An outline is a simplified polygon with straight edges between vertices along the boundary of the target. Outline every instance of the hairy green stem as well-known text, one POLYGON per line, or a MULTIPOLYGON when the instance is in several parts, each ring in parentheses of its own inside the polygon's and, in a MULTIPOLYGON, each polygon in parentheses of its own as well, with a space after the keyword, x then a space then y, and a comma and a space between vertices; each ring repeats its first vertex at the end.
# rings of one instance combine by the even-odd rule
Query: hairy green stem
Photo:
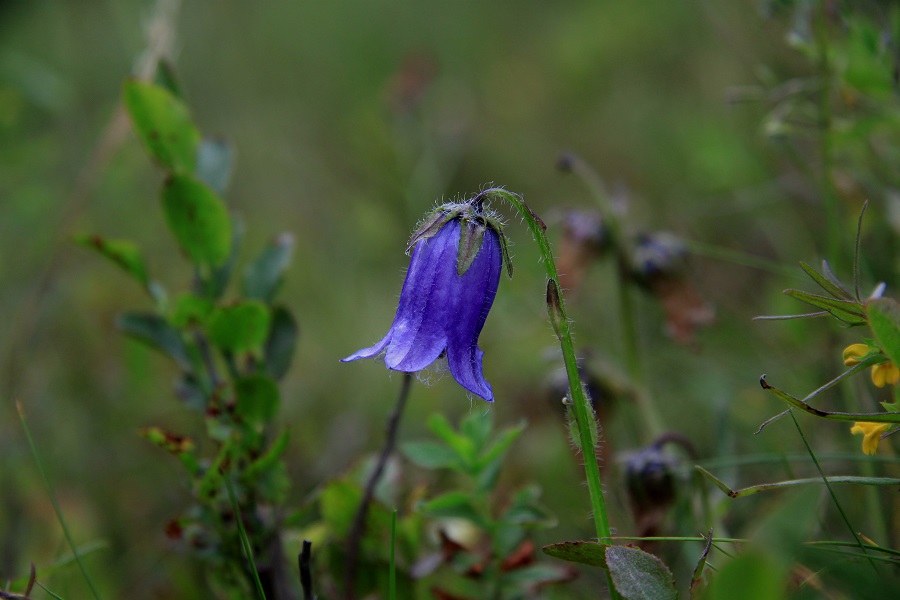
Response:
MULTIPOLYGON (((560 343, 568 379, 569 395, 578 428, 578 432, 597 536, 600 542, 605 545, 611 544, 609 523, 597 459, 594 451, 595 443, 592 437, 589 421, 594 418, 579 376, 577 361, 571 334, 571 327, 558 283, 559 279, 553 255, 545 233, 546 226, 540 218, 527 206, 522 198, 501 188, 491 188, 480 193, 486 197, 495 197, 510 203, 524 219, 537 242, 549 281, 548 290, 548 301, 551 296, 551 289, 555 291, 552 305, 548 306, 551 320, 560 343)), ((618 597, 607 570, 610 594, 613 599, 618 597)))

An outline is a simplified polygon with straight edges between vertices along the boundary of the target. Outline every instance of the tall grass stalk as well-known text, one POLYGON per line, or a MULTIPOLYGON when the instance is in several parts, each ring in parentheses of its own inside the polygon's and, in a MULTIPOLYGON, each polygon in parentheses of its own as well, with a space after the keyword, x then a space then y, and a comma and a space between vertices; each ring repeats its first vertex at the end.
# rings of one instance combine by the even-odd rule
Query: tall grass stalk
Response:
POLYGON ((99 600, 100 598, 95 586, 82 561, 67 525, 67 524, 41 460, 27 423, 21 403, 16 402, 16 406, 21 424, 35 462, 44 484, 58 520, 68 544, 81 572, 89 587, 95 600, 99 600))

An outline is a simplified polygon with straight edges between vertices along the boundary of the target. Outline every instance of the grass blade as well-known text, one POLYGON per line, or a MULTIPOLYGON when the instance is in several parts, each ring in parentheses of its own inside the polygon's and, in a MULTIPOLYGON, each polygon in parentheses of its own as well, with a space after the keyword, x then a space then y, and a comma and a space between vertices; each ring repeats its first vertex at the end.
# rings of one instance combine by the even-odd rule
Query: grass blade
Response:
POLYGON ((100 597, 81 559, 73 540, 50 482, 45 471, 27 423, 22 405, 18 402, 16 402, 17 409, 22 427, 37 467, 40 474, 65 537, 79 568, 89 587, 95 600, 99 600, 100 597))

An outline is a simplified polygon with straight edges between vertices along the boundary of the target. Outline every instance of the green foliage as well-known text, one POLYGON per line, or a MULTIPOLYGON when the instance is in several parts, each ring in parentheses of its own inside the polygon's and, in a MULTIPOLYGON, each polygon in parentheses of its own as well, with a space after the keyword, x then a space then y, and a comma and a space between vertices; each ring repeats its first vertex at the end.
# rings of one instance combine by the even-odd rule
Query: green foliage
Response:
POLYGON ((135 129, 152 157, 168 172, 161 194, 165 220, 183 252, 195 268, 193 291, 179 294, 169 308, 162 292, 150 284, 143 258, 134 244, 93 235, 77 236, 75 242, 98 251, 140 282, 156 302, 157 312, 124 312, 117 320, 118 329, 172 359, 182 373, 177 391, 187 407, 203 414, 209 441, 201 445, 184 436, 155 427, 144 428, 140 434, 151 443, 180 459, 192 484, 195 498, 170 534, 214 567, 219 585, 241 594, 285 584, 271 579, 282 568, 271 562, 280 560, 280 525, 272 509, 285 501, 290 483, 283 459, 290 438, 285 430, 270 443, 268 439, 280 409, 280 392, 274 378, 284 377, 292 359, 298 328, 288 309, 271 305, 291 256, 284 244, 266 250, 249 268, 244 283, 245 297, 229 301, 222 298, 231 280, 242 231, 233 225, 222 198, 231 170, 232 152, 227 143, 201 140, 185 105, 166 88, 131 80, 125 85, 124 102, 135 129))
POLYGON ((182 249, 191 261, 198 265, 213 267, 222 265, 230 256, 232 238, 230 217, 222 201, 209 187, 187 175, 172 175, 165 184, 162 193, 163 210, 169 227, 182 249))
POLYGON ((884 354, 896 365, 900 365, 900 304, 890 298, 878 298, 868 301, 866 305, 868 321, 875 338, 884 354))
POLYGON ((197 163, 197 148, 200 141, 200 135, 192 120, 186 105, 165 88, 148 83, 132 80, 124 85, 123 101, 130 114, 135 130, 151 157, 157 161, 165 170, 178 174, 193 174, 197 163))
POLYGON ((605 548, 606 564, 611 574, 613 583, 618 593, 627 600, 670 600, 678 597, 671 571, 660 559, 637 548, 613 545, 605 548))

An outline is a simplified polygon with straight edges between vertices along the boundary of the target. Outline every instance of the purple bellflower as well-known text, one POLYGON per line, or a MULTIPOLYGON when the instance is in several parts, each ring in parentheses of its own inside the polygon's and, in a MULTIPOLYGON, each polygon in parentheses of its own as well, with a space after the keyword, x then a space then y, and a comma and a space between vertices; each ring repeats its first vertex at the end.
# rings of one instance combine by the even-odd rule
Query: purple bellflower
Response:
POLYGON ((386 366, 392 370, 413 373, 424 369, 445 354, 451 375, 465 389, 489 402, 493 401, 492 387, 483 377, 482 364, 483 351, 478 347, 478 339, 495 297, 504 260, 511 277, 512 269, 500 221, 484 210, 481 197, 477 196, 468 202, 444 204, 424 220, 409 242, 407 252, 412 252, 410 263, 402 289, 396 315, 389 331, 380 341, 345 358, 343 362, 375 357, 383 353, 386 366))

